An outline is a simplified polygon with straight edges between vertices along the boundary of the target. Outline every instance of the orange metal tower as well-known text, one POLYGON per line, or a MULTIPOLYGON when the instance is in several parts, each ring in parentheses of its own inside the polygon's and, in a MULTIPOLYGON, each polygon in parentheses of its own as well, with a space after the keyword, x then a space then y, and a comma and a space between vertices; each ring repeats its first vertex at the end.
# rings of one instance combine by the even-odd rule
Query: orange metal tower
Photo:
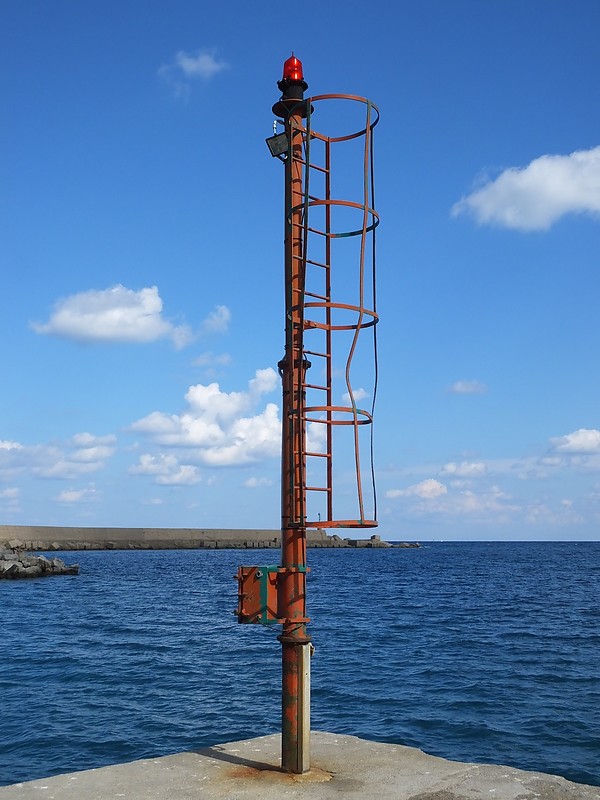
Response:
POLYGON ((306 627, 307 528, 367 528, 377 526, 372 441, 372 420, 377 381, 375 274, 375 233, 379 220, 374 208, 373 159, 373 130, 380 116, 376 106, 364 98, 346 95, 325 95, 304 99, 306 87, 301 63, 293 54, 284 64, 283 77, 277 84, 283 95, 272 109, 284 130, 267 140, 271 153, 285 163, 285 354, 279 365, 283 388, 282 437, 281 565, 238 568, 238 621, 282 624, 282 769, 298 774, 310 769, 310 640, 306 627), (317 132, 311 124, 316 108, 327 122, 326 107, 336 135, 317 132), (370 388, 358 387, 353 373, 369 374, 370 388), (368 491, 363 488, 363 461, 371 472, 368 491), (358 401, 370 396, 370 409, 358 408, 358 401), (343 511, 338 513, 333 494, 338 494, 343 511), (332 182, 334 164, 339 180, 332 182), (336 130, 340 125, 350 125, 350 129, 336 130))

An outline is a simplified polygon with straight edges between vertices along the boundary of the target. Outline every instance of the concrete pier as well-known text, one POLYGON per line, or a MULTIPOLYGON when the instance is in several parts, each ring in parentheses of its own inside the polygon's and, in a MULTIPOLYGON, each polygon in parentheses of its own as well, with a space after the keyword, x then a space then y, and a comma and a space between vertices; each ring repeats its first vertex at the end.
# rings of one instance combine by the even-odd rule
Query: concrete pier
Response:
POLYGON ((283 774, 280 770, 280 734, 214 746, 202 750, 68 774, 0 788, 0 800, 111 800, 116 797, 131 800, 278 800, 282 798, 311 800, 470 800, 600 800, 600 788, 578 784, 544 773, 528 772, 508 767, 455 762, 428 755, 414 748, 368 741, 351 736, 314 732, 311 736, 312 752, 311 771, 304 775, 283 774))
MULTIPOLYGON (((74 527, 44 526, 20 526, 0 525, 0 547, 37 551, 76 550, 181 549, 280 549, 280 530, 245 529, 194 529, 74 527)), ((308 537, 308 547, 349 547, 348 542, 337 535, 329 535, 320 530, 310 530, 308 537)))

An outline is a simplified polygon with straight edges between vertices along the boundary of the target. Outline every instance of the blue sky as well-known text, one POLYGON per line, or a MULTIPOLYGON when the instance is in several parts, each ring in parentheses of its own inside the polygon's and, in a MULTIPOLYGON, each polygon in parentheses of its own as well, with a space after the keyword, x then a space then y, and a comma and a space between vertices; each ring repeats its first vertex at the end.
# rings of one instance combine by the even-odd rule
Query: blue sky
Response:
POLYGON ((199 527, 277 527, 279 523, 279 460, 280 388, 274 371, 283 349, 282 168, 266 151, 282 64, 292 50, 302 59, 310 94, 349 93, 370 98, 382 111, 375 142, 377 205, 382 221, 378 234, 379 385, 375 429, 380 532, 387 539, 597 539, 600 528, 600 431, 597 351, 600 221, 599 3, 588 1, 306 2, 292 12, 265 2, 45 2, 5 0, 0 11, 2 106, 1 137, 2 391, 0 395, 0 523, 13 524, 199 527))

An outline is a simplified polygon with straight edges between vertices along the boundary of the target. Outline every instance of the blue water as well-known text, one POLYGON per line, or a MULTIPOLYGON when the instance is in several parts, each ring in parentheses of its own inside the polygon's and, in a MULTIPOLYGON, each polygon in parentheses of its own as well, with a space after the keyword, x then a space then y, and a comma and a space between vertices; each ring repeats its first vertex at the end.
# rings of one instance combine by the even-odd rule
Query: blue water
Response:
MULTIPOLYGON (((313 728, 414 746, 451 759, 505 764, 559 774, 578 782, 600 785, 600 542, 588 543, 435 543, 418 550, 310 550, 309 609, 316 652, 313 661, 313 728)), ((276 629, 238 625, 232 611, 236 602, 235 573, 238 563, 272 563, 273 551, 201 551, 65 553, 65 560, 82 564, 80 576, 0 583, 0 785, 279 731, 280 651, 276 629)))

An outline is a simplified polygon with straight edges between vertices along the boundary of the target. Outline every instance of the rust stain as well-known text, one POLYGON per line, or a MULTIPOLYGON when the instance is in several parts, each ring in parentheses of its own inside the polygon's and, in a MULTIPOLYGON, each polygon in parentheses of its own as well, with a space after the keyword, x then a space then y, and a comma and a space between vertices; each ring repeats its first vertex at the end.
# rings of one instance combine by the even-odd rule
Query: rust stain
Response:
POLYGON ((290 785, 296 783, 313 783, 326 782, 332 780, 333 774, 317 767, 313 767, 309 772, 302 774, 296 774, 282 771, 280 768, 274 767, 257 768, 243 765, 233 767, 229 774, 230 777, 238 780, 261 781, 266 781, 272 783, 286 784, 290 785))

